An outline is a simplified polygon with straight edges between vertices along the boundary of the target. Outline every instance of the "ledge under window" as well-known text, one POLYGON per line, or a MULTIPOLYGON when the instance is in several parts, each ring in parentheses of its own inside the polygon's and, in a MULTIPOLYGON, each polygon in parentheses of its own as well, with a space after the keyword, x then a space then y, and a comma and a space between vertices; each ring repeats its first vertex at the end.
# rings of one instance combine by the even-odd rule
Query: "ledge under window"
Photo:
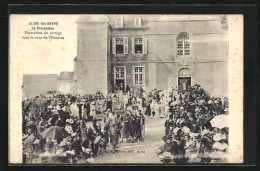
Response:
POLYGON ((125 54, 113 54, 113 56, 120 57, 125 57, 127 55, 125 54))
POLYGON ((142 57, 146 55, 147 54, 132 54, 133 56, 142 57))

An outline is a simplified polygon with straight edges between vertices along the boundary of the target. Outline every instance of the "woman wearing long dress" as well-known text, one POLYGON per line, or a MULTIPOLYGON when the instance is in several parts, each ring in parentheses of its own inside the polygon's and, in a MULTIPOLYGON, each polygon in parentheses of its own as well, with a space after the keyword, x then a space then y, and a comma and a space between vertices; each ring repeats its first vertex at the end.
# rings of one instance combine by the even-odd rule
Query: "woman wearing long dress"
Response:
POLYGON ((154 109, 156 117, 157 118, 159 118, 159 113, 160 115, 159 110, 159 105, 156 101, 154 105, 154 109))
POLYGON ((95 101, 92 101, 90 104, 90 115, 93 119, 96 115, 96 110, 95 101))
POLYGON ((112 146, 112 149, 113 153, 115 152, 117 147, 118 137, 117 132, 118 134, 117 129, 118 131, 118 125, 116 121, 115 120, 113 121, 112 122, 110 126, 110 142, 112 146))

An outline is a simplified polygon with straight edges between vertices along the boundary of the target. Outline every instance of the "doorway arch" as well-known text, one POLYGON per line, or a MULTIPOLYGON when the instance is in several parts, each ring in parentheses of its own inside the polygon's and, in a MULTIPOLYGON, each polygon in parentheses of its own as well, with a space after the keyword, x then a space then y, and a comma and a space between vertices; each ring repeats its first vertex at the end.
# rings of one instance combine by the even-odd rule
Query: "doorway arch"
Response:
POLYGON ((192 73, 190 69, 188 68, 181 68, 178 72, 178 86, 179 86, 181 90, 187 90, 188 86, 191 86, 192 73))

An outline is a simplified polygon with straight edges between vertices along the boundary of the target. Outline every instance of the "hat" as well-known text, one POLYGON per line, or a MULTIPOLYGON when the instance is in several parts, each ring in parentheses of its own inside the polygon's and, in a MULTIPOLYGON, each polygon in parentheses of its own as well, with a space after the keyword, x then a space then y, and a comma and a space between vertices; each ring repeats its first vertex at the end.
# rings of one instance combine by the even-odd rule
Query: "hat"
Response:
POLYGON ((196 133, 190 132, 190 136, 195 138, 199 137, 199 133, 196 133))
POLYGON ((214 103, 219 103, 219 101, 218 100, 214 100, 214 103))
POLYGON ((65 140, 63 140, 63 142, 62 140, 58 146, 63 147, 67 145, 67 141, 65 140))
POLYGON ((74 123, 73 119, 69 118, 71 119, 66 119, 66 122, 72 124, 74 123))
POLYGON ((31 129, 36 130, 37 129, 35 125, 33 124, 29 124, 27 127, 27 129, 31 129))
POLYGON ((226 155, 228 155, 224 152, 219 151, 215 151, 208 156, 213 159, 218 159, 225 158, 226 155))
POLYGON ((172 156, 170 152, 164 152, 163 155, 165 158, 171 158, 171 156, 172 156))
POLYGON ((172 139, 172 134, 170 134, 166 136, 166 139, 172 139))
POLYGON ((212 133, 207 129, 204 129, 201 134, 204 135, 212 133))
POLYGON ((226 136, 222 134, 218 133, 217 133, 213 136, 213 140, 217 142, 223 139, 226 139, 226 136))
POLYGON ((195 110, 195 112, 198 112, 200 109, 197 107, 195 110))
POLYGON ((82 99, 81 102, 87 102, 87 99, 82 99))
POLYGON ((76 137, 77 135, 77 133, 73 133, 72 132, 71 137, 76 137))
POLYGON ((225 143, 215 142, 212 147, 215 149, 222 150, 224 150, 228 148, 228 145, 225 143))
POLYGON ((190 129, 186 126, 185 125, 182 129, 182 130, 184 133, 185 134, 189 134, 190 133, 190 129))
POLYGON ((48 141, 46 144, 46 149, 47 151, 53 148, 54 144, 52 141, 48 141))
POLYGON ((57 110, 56 110, 52 112, 52 116, 56 115, 60 115, 59 114, 57 110))
POLYGON ((39 144, 41 142, 39 141, 41 140, 37 139, 32 143, 35 144, 39 144))
POLYGON ((176 133, 181 129, 177 127, 172 131, 175 133, 176 133))
POLYGON ((61 110, 61 109, 60 105, 57 105, 56 108, 56 110, 61 110))
POLYGON ((85 149, 86 154, 87 153, 90 153, 92 150, 89 148, 85 149))

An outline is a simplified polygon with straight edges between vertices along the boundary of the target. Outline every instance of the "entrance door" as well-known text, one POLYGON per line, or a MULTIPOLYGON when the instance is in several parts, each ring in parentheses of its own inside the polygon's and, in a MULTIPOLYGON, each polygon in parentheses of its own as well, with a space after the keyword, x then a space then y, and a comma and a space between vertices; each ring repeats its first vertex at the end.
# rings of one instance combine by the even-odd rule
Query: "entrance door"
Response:
POLYGON ((188 86, 192 85, 191 84, 191 77, 179 77, 178 80, 178 85, 179 85, 181 90, 187 90, 188 86))
POLYGON ((124 90, 125 89, 124 80, 122 79, 117 79, 115 80, 116 90, 124 90))
POLYGON ((121 90, 125 91, 125 72, 126 74, 125 69, 127 69, 123 66, 117 66, 119 67, 114 67, 114 86, 115 90, 121 90))

